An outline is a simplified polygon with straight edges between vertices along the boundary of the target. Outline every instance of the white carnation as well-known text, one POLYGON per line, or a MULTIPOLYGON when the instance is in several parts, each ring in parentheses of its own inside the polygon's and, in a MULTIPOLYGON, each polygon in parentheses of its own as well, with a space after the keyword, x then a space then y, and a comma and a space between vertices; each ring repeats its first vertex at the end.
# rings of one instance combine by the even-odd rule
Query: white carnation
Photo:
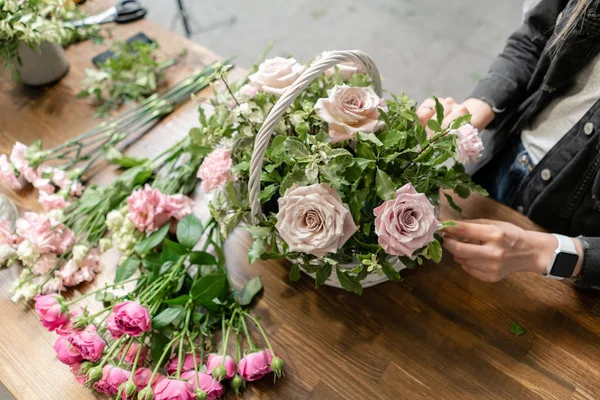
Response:
POLYGON ((109 230, 114 231, 119 231, 124 223, 125 219, 121 212, 117 210, 113 210, 108 213, 106 217, 106 224, 109 230))
POLYGON ((17 253, 15 249, 11 246, 7 244, 4 244, 0 245, 0 265, 3 265, 11 259, 17 256, 17 253))
POLYGON ((89 251, 89 247, 81 244, 79 244, 74 246, 72 250, 73 260, 76 264, 80 264, 84 259, 88 253, 89 251))
POLYGON ((25 240, 19 244, 17 251, 17 255, 19 259, 23 264, 24 266, 29 267, 33 267, 39 257, 38 253, 33 247, 29 241, 25 240))
POLYGON ((107 251, 111 248, 112 248, 112 240, 109 238, 101 238, 99 242, 100 252, 103 253, 107 251))

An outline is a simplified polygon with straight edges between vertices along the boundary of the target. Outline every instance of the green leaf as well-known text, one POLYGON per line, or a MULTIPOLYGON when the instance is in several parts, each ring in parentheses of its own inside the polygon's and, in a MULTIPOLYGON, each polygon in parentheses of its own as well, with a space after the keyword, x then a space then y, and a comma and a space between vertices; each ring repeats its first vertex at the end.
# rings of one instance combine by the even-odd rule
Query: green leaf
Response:
POLYGON ((390 281, 398 281, 402 280, 400 274, 393 268, 392 264, 387 261, 385 261, 381 263, 383 272, 387 276, 390 281))
POLYGON ((378 167, 376 177, 376 190, 379 197, 384 200, 389 200, 394 198, 396 190, 396 186, 388 174, 382 170, 381 171, 378 167))
POLYGON ((255 239, 249 250, 248 255, 248 260, 249 264, 253 264, 256 261, 260 259, 262 255, 266 250, 267 246, 267 242, 265 238, 261 238, 259 239, 255 239))
POLYGON ((326 280, 331 276, 332 270, 332 265, 329 263, 325 263, 321 268, 317 270, 315 277, 315 287, 318 288, 325 283, 326 280))
POLYGON ((264 204, 270 200, 277 191, 279 187, 279 185, 275 184, 271 184, 264 188, 260 193, 259 198, 260 202, 264 204))
POLYGON ((352 157, 352 152, 351 154, 348 150, 341 148, 336 148, 326 151, 326 155, 330 158, 334 158, 342 156, 345 156, 352 157))
POLYGON ((263 289, 263 285, 260 277, 256 276, 248 281, 244 286, 240 294, 239 300, 239 304, 243 306, 251 304, 253 298, 263 289))
POLYGON ((409 257, 405 256, 400 256, 399 258, 402 263, 408 268, 411 269, 415 269, 417 266, 417 262, 409 257))
POLYGON ((470 194, 470 190, 467 186, 460 184, 454 188, 454 192, 459 196, 464 199, 468 198, 470 194))
POLYGON ((188 251, 185 247, 178 243, 167 239, 164 240, 163 249, 161 255, 161 263, 165 263, 169 261, 174 263, 182 256, 188 253, 188 251))
POLYGON ((363 141, 367 141, 372 143, 379 147, 383 146, 383 145, 382 141, 378 139, 376 135, 374 133, 370 133, 358 132, 358 138, 363 141))
POLYGON ((96 293, 95 298, 96 301, 101 302, 111 302, 115 300, 116 299, 116 295, 114 293, 103 291, 96 293))
POLYGON ((310 184, 314 183, 317 181, 319 170, 318 164, 313 162, 307 164, 305 170, 305 174, 310 184))
MULTIPOLYGON (((399 144, 405 141, 407 136, 405 132, 400 132, 396 130, 391 130, 383 132, 379 135, 379 139, 383 142, 383 146, 387 149, 393 148, 399 144)), ((400 147, 402 146, 397 146, 400 147)))
POLYGON ((359 179, 363 173, 365 169, 376 165, 375 161, 370 159, 360 158, 355 158, 353 165, 346 170, 346 175, 347 179, 351 181, 355 181, 359 179))
POLYGON ((141 260, 136 256, 130 256, 117 268, 114 282, 117 283, 125 280, 129 278, 134 274, 141 263, 141 260))
POLYGON ((271 231, 272 231, 271 228, 267 227, 259 226, 245 226, 244 229, 249 232, 250 236, 254 239, 260 239, 265 238, 270 235, 271 231))
POLYGON ((444 195, 450 206, 456 211, 460 214, 462 213, 462 209, 454 202, 454 200, 449 194, 445 193, 444 194, 444 195))
POLYGON ((450 125, 450 129, 454 130, 459 128, 464 125, 470 123, 471 118, 471 114, 466 114, 461 116, 460 116, 453 121, 450 125))
POLYGON ((436 240, 435 240, 429 244, 427 250, 429 255, 434 262, 438 263, 441 261, 442 257, 442 248, 440 242, 436 240))
POLYGON ((185 305, 191 298, 191 296, 187 295, 181 295, 181 296, 163 301, 163 303, 167 304, 168 305, 185 305))
POLYGON ((435 102, 436 118, 438 123, 441 127, 444 117, 444 108, 437 97, 433 96, 435 102))
POLYGON ((135 244, 134 250, 138 255, 142 255, 146 254, 159 245, 164 239, 168 233, 171 224, 167 223, 157 231, 153 233, 139 242, 135 244))
POLYGON ((428 128, 435 132, 442 132, 442 129, 439 123, 435 120, 428 120, 427 123, 428 128))
POLYGON ((356 153, 358 157, 372 160, 376 160, 377 158, 373 150, 369 144, 365 142, 359 141, 356 146, 356 153))
POLYGON ((222 272, 219 272, 204 276, 197 280, 190 290, 190 294, 194 300, 207 308, 212 307, 214 310, 214 304, 213 299, 221 297, 225 291, 227 282, 226 277, 222 272))
POLYGON ((148 158, 141 158, 126 156, 124 155, 114 147, 108 147, 104 152, 104 157, 106 161, 112 164, 117 165, 124 168, 129 168, 140 165, 148 161, 148 158))
POLYGON ((185 313, 185 309, 181 307, 174 308, 166 308, 152 319, 152 329, 161 329, 169 325, 174 321, 179 318, 185 313))
POLYGON ((288 137, 284 142, 284 147, 288 155, 296 159, 307 157, 310 155, 309 151, 305 144, 299 139, 294 137, 288 137))
MULTIPOLYGON (((167 349, 167 345, 170 343, 170 339, 165 335, 154 332, 152 335, 152 339, 150 349, 152 359, 156 364, 160 360, 163 353, 167 349)), ((165 356, 163 360, 163 364, 167 362, 170 357, 170 350, 169 353, 165 356)))
POLYGON ((216 258, 211 254, 205 251, 192 251, 189 256, 189 261, 191 265, 218 265, 216 258))
POLYGON ((331 144, 332 143, 332 139, 330 135, 324 131, 321 130, 316 136, 317 141, 331 144))
POLYGON ((526 333, 527 333, 527 330, 521 325, 518 322, 514 321, 513 321, 510 328, 511 332, 512 333, 516 335, 517 337, 526 333))
POLYGON ((278 161, 281 157, 285 155, 285 148, 284 143, 288 137, 284 136, 276 136, 273 140, 270 147, 269 151, 270 159, 271 157, 274 161, 278 161))
POLYGON ((336 270, 337 276, 342 286, 346 291, 353 292, 361 296, 363 288, 361 284, 354 277, 343 271, 338 267, 336 270))
POLYGON ((439 230, 441 230, 447 227, 457 226, 457 223, 451 220, 449 220, 447 221, 441 222, 441 226, 439 230))
POLYGON ((289 275, 290 280, 293 282, 295 282, 299 280, 301 276, 300 271, 299 264, 297 263, 293 263, 290 270, 289 275))
POLYGON ((287 190, 295 184, 301 185, 307 185, 308 181, 306 176, 304 170, 295 170, 290 173, 286 175, 281 184, 279 190, 280 195, 283 196, 287 190))
POLYGON ((195 215, 191 214, 185 217, 178 222, 177 227, 176 235, 179 242, 183 246, 188 249, 192 249, 200 240, 204 232, 204 228, 202 222, 195 215))

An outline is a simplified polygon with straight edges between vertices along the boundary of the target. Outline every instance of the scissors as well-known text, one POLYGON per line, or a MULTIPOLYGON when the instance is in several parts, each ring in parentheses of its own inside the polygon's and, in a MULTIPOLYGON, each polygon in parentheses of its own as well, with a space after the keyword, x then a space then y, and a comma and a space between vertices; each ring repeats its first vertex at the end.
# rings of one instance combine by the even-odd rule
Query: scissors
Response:
POLYGON ((115 6, 111 7, 103 12, 77 21, 72 21, 71 24, 76 27, 87 25, 103 24, 112 22, 121 23, 128 23, 143 18, 147 13, 147 9, 143 8, 138 0, 122 0, 115 6))

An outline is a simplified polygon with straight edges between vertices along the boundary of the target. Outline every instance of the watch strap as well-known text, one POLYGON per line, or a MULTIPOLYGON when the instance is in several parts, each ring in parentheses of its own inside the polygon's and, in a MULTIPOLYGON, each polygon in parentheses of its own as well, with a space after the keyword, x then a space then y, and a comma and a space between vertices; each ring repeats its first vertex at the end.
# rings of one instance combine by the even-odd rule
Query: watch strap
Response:
MULTIPOLYGON (((554 275, 552 273, 557 257, 561 253, 565 253, 579 256, 577 250, 572 238, 564 235, 556 234, 551 234, 556 238, 558 242, 557 248, 554 252, 553 256, 547 268, 547 276, 559 280, 565 279, 567 277, 554 275)), ((573 271, 576 265, 577 264, 573 265, 573 271)))

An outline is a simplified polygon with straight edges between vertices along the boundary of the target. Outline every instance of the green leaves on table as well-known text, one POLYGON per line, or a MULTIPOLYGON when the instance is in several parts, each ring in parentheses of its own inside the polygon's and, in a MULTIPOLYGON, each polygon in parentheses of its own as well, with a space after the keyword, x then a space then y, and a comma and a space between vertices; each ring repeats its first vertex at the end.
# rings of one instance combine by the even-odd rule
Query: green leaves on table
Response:
POLYGON ((243 306, 248 305, 252 302, 252 300, 263 288, 262 282, 260 277, 256 276, 248 281, 244 286, 239 296, 239 304, 243 306))
POLYGON ((514 336, 519 336, 527 333, 527 331, 522 325, 515 321, 513 321, 510 328, 511 332, 512 333, 516 335, 514 336))

